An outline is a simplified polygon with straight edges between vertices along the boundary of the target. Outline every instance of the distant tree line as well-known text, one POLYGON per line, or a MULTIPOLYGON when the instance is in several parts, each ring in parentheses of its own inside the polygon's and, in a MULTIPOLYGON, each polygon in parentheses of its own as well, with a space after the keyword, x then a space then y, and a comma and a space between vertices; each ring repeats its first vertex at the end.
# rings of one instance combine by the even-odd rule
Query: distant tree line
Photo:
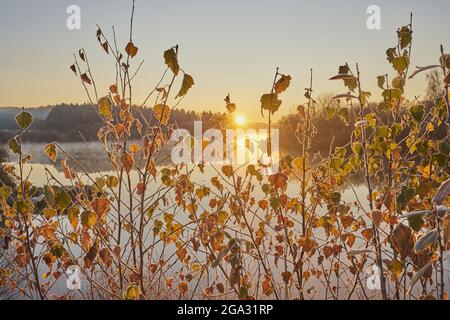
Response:
MULTIPOLYGON (((76 104, 64 104, 51 107, 46 107, 46 114, 41 112, 39 117, 34 117, 33 123, 25 137, 25 142, 33 142, 48 143, 53 141, 64 142, 97 141, 97 132, 103 125, 102 119, 98 115, 96 106, 85 104, 80 105, 76 104)), ((192 130, 194 121, 203 119, 211 126, 220 115, 207 112, 200 114, 193 111, 187 111, 183 109, 176 109, 171 111, 170 122, 178 127, 192 130)), ((5 143, 14 135, 17 127, 15 123, 15 116, 20 112, 20 108, 6 108, 0 110, 0 142, 5 143)), ((133 111, 135 118, 139 119, 145 131, 148 123, 151 126, 158 124, 154 117, 151 109, 135 107, 133 111)), ((135 129, 132 133, 132 138, 138 138, 139 134, 135 129)), ((37 110, 31 108, 26 110, 35 114, 37 110)), ((117 116, 120 109, 115 109, 117 116)))
MULTIPOLYGON (((103 123, 97 112, 96 106, 85 104, 64 104, 50 107, 27 109, 37 115, 34 119, 31 127, 25 137, 25 142, 48 143, 55 141, 60 142, 71 142, 94 141, 98 140, 97 134, 103 123)), ((333 103, 329 96, 325 96, 320 103, 323 107, 319 110, 315 110, 312 119, 312 123, 317 130, 311 150, 311 154, 320 153, 325 157, 331 148, 348 145, 358 117, 358 110, 351 108, 346 122, 336 114, 330 117, 326 115, 325 106, 333 103)), ((226 121, 224 114, 216 113, 210 111, 199 113, 182 109, 176 109, 171 111, 169 122, 176 125, 176 127, 186 129, 193 133, 193 125, 194 121, 202 120, 204 130, 215 127, 220 129, 226 121)), ((283 152, 287 152, 293 155, 299 155, 302 149, 301 143, 297 139, 297 134, 299 119, 298 113, 294 112, 283 117, 274 125, 280 129, 280 147, 283 152)), ((0 113, 0 143, 4 144, 15 135, 15 116, 20 112, 20 108, 1 108, 0 113)), ((133 111, 135 117, 141 122, 144 132, 147 128, 147 124, 153 126, 158 123, 151 109, 135 107, 133 111)), ((434 130, 437 136, 445 136, 445 128, 443 123, 434 130)), ((388 112, 380 112, 376 115, 385 120, 393 115, 388 112)), ((369 113, 376 109, 376 103, 365 109, 365 113, 369 113)), ((131 132, 132 138, 138 139, 141 135, 135 129, 131 132)), ((424 102, 426 111, 431 107, 431 102, 424 102)), ((118 117, 119 108, 115 112, 118 117)), ((255 123, 259 127, 262 123, 255 123)))

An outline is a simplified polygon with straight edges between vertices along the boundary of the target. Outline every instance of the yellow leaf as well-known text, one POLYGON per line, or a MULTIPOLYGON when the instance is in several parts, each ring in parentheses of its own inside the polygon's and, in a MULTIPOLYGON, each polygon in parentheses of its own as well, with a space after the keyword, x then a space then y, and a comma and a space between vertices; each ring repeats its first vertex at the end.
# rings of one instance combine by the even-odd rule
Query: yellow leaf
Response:
POLYGON ((98 108, 100 115, 104 117, 110 117, 112 114, 112 103, 111 99, 107 96, 99 99, 98 108))
POLYGON ((50 208, 45 208, 43 211, 44 217, 48 220, 49 220, 55 216, 57 215, 57 210, 50 208))
POLYGON ((304 158, 302 157, 298 157, 294 159, 291 164, 295 172, 296 171, 298 173, 303 171, 304 162, 304 158))
POLYGON ((200 272, 201 270, 201 265, 198 263, 193 263, 191 267, 191 270, 196 273, 200 272))
POLYGON ((56 146, 55 144, 51 143, 46 145, 44 151, 45 149, 45 154, 54 162, 56 162, 57 155, 56 146))
POLYGON ((91 211, 85 211, 81 216, 81 221, 83 226, 89 228, 93 227, 95 224, 97 220, 97 217, 95 213, 91 211))
POLYGON ((133 286, 135 285, 128 287, 126 294, 126 299, 129 300, 137 300, 139 298, 140 294, 140 288, 137 286, 133 286))
POLYGON ((170 114, 170 109, 167 105, 159 104, 153 108, 153 110, 158 121, 161 121, 162 124, 167 125, 169 120, 170 114))
POLYGON ((110 188, 114 188, 118 186, 119 182, 118 178, 114 176, 109 176, 106 180, 106 185, 110 188))
POLYGON ((391 271, 395 279, 398 279, 401 275, 403 271, 404 267, 404 264, 401 262, 397 260, 393 260, 388 263, 388 267, 389 271, 391 271))
POLYGON ((219 222, 223 225, 226 221, 228 217, 228 213, 224 211, 220 211, 218 214, 219 222))
POLYGON ((68 209, 68 217, 69 221, 74 229, 76 229, 78 225, 79 221, 79 208, 74 206, 73 206, 68 209))
POLYGON ((132 153, 136 153, 140 151, 140 146, 136 144, 131 144, 130 147, 130 152, 132 153))

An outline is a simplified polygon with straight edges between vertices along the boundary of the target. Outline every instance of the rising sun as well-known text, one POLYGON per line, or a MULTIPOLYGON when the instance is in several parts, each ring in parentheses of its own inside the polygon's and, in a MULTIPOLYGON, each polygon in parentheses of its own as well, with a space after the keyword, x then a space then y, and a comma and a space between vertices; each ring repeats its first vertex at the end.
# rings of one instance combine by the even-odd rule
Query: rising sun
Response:
POLYGON ((235 123, 239 126, 243 126, 245 124, 246 120, 244 116, 242 115, 237 115, 235 118, 235 123))

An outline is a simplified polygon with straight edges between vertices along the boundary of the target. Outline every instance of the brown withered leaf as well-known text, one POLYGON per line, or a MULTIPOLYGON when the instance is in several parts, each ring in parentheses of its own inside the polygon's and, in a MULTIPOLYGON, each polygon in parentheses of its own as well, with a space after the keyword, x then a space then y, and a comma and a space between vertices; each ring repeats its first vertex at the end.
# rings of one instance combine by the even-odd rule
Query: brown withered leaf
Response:
POLYGON ((383 215, 381 211, 379 210, 373 210, 371 214, 372 221, 374 226, 377 228, 379 228, 383 219, 383 215))
POLYGON ((107 54, 109 54, 109 46, 107 41, 105 41, 102 45, 102 47, 107 54))
POLYGON ((443 226, 444 240, 444 245, 445 247, 448 243, 450 239, 450 216, 447 216, 444 220, 443 226))
POLYGON ((390 213, 394 213, 397 209, 397 204, 396 202, 397 196, 395 191, 390 191, 390 192, 386 194, 386 197, 384 201, 384 204, 389 211, 390 213))
POLYGON ((391 237, 392 244, 397 251, 400 255, 403 261, 413 252, 414 246, 414 237, 411 229, 403 224, 399 224, 394 230, 391 237))
POLYGON ((112 94, 116 94, 118 93, 118 89, 116 84, 114 84, 110 86, 109 89, 112 94))
POLYGON ((288 284, 292 278, 292 273, 288 271, 286 271, 282 273, 282 277, 285 284, 288 284))
POLYGON ((349 228, 353 222, 355 220, 349 215, 344 215, 346 214, 342 215, 341 214, 340 218, 342 225, 344 228, 345 229, 349 228))
POLYGON ((85 56, 83 51, 81 48, 79 51, 79 55, 81 59, 85 62, 86 60, 85 61, 85 56))
POLYGON ((90 85, 92 84, 92 81, 91 80, 86 73, 85 73, 81 75, 81 80, 86 83, 90 85))
POLYGON ((279 94, 285 91, 289 86, 292 78, 288 75, 282 75, 282 76, 276 83, 274 88, 276 94, 279 94))
POLYGON ((76 65, 74 64, 70 66, 70 69, 73 70, 71 71, 75 73, 76 76, 77 74, 76 65))
POLYGON ((128 55, 132 58, 136 56, 138 52, 138 48, 132 43, 134 42, 129 42, 126 47, 125 50, 128 55))

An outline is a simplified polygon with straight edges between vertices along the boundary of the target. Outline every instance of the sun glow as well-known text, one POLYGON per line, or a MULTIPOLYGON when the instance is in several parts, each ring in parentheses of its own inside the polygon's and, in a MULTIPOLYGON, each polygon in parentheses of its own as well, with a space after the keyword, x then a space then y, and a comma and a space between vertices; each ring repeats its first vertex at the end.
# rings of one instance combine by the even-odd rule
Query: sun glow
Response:
POLYGON ((239 126, 243 126, 246 122, 246 118, 242 115, 237 115, 235 118, 235 123, 239 126))

